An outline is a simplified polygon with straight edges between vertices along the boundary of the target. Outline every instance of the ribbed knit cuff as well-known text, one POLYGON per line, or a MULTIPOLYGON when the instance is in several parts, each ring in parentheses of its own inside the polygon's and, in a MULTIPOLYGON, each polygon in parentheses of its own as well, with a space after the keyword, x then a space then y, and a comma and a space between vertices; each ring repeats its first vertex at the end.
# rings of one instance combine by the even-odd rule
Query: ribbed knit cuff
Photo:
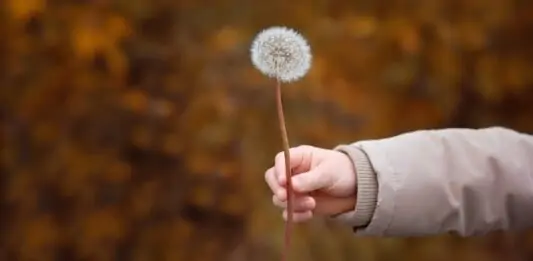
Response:
POLYGON ((378 189, 378 184, 376 174, 366 154, 360 149, 353 145, 342 145, 335 148, 335 150, 342 152, 349 156, 353 163, 356 171, 357 179, 356 205, 353 211, 342 213, 332 218, 344 224, 357 228, 367 226, 370 222, 376 208, 378 189))

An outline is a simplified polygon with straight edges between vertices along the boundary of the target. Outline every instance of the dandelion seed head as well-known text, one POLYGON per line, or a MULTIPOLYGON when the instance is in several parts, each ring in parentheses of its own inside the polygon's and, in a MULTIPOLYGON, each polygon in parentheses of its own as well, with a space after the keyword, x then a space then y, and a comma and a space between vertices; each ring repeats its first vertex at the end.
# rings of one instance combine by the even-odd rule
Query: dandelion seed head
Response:
POLYGON ((289 28, 276 26, 264 30, 259 33, 254 40, 251 47, 251 59, 254 66, 261 72, 269 77, 276 78, 283 82, 290 82, 298 80, 306 74, 310 68, 312 57, 309 46, 306 40, 301 34, 294 30, 289 28))

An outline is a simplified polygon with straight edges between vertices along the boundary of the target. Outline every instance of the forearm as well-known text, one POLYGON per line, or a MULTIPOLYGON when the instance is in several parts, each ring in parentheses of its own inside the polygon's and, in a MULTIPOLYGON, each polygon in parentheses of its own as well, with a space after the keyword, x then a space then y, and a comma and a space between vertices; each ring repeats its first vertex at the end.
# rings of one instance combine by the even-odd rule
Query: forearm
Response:
MULTIPOLYGON (((351 159, 357 162, 356 154, 361 155, 358 151, 365 152, 368 164, 354 162, 357 172, 362 172, 368 181, 374 175, 375 185, 358 184, 358 203, 373 199, 368 193, 374 186, 375 201, 374 209, 370 220, 357 222, 359 235, 379 235, 406 236, 440 234, 453 231, 465 236, 485 233, 495 230, 519 229, 533 226, 533 167, 530 158, 533 153, 533 140, 530 136, 499 128, 477 130, 463 129, 450 129, 434 131, 418 131, 386 139, 360 142, 336 148, 350 155, 351 159)), ((365 210, 359 210, 356 203, 353 213, 347 213, 342 216, 362 219, 369 216, 365 210)))

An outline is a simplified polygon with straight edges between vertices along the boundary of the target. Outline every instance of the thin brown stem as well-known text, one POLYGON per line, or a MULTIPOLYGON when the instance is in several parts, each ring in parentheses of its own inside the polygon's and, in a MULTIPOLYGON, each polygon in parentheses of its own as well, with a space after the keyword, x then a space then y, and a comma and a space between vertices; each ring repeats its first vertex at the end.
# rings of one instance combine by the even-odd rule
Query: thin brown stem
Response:
POLYGON ((287 260, 290 250, 292 229, 293 223, 293 193, 292 186, 290 161, 289 142, 286 127, 282 103, 281 84, 279 78, 277 81, 276 92, 277 110, 283 146, 285 161, 285 165, 287 185, 286 187, 287 195, 287 218, 285 230, 285 238, 284 249, 282 253, 282 261, 287 260))

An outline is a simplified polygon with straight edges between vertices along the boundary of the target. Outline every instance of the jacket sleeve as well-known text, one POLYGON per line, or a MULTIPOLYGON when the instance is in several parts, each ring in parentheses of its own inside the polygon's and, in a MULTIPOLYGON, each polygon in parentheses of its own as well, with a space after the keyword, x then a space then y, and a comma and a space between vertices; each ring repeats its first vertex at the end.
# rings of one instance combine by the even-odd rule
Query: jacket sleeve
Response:
POLYGON ((497 230, 518 230, 533 227, 533 136, 498 127, 482 129, 449 129, 416 131, 384 139, 363 141, 348 145, 341 145, 335 149, 345 153, 353 160, 358 178, 357 203, 353 211, 342 215, 337 218, 353 225, 358 235, 377 236, 420 236, 454 232, 464 236, 480 235, 497 230))

